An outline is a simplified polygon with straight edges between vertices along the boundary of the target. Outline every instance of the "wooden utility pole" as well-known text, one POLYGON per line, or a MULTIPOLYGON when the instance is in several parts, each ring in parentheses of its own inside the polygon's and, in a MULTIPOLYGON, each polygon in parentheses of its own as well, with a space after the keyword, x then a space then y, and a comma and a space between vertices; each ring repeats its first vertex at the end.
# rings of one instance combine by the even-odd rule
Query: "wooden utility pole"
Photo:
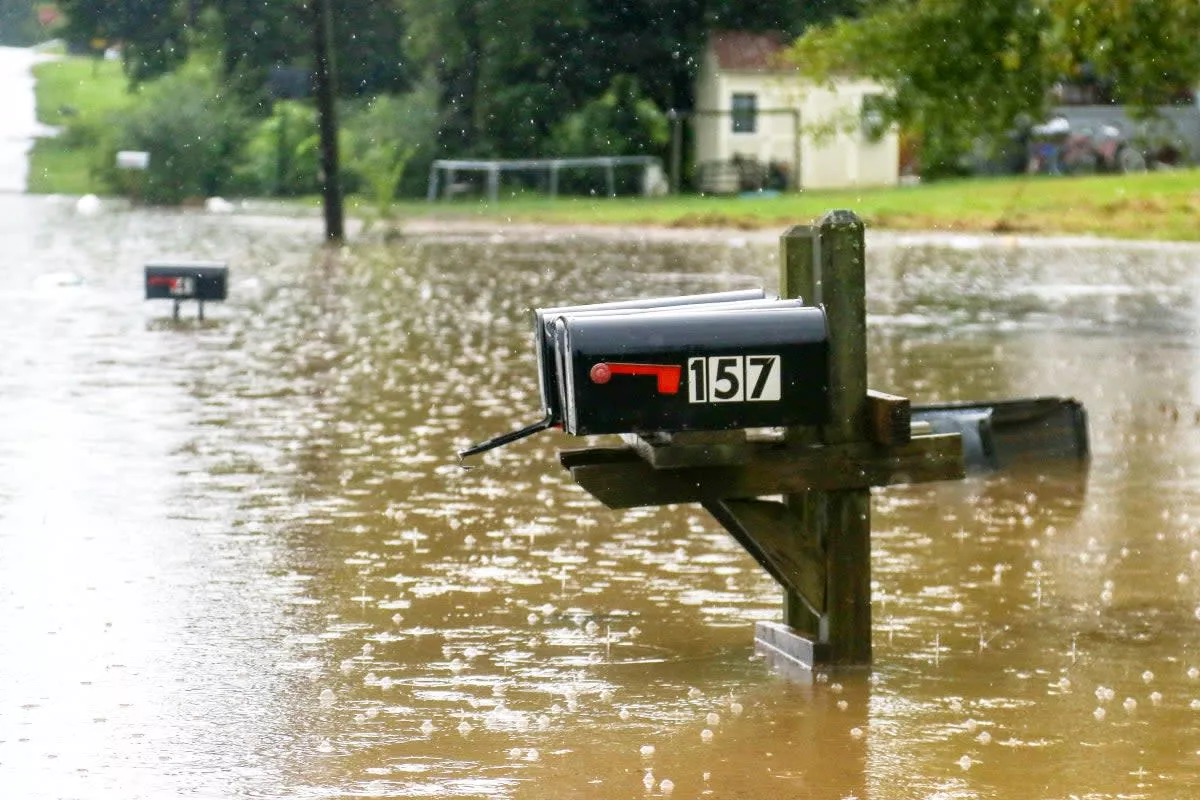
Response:
POLYGON ((315 63, 314 68, 315 92, 320 140, 320 160, 326 239, 332 242, 339 242, 344 238, 343 210, 338 153, 336 109, 334 100, 335 62, 332 44, 332 17, 328 0, 312 0, 315 63))

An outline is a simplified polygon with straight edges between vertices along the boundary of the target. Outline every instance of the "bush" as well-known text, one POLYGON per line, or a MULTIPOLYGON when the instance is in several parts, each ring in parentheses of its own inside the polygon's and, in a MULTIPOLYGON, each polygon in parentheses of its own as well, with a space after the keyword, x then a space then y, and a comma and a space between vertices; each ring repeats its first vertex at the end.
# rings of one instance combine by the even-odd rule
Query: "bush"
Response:
POLYGON ((563 156, 604 156, 653 154, 666 145, 669 139, 669 124, 666 116, 651 99, 643 94, 636 78, 629 75, 617 75, 605 93, 565 119, 555 130, 553 136, 556 149, 563 156))
POLYGON ((320 192, 319 167, 319 135, 315 110, 311 104, 298 101, 277 101, 273 107, 271 116, 259 122, 248 137, 234 175, 236 191, 243 194, 278 196, 296 196, 320 192))
POLYGON ((381 218, 389 217, 391 204, 402 191, 424 191, 423 177, 434 157, 433 146, 436 138, 438 119, 436 86, 426 82, 412 92, 402 95, 381 95, 348 114, 344 126, 346 136, 343 150, 345 166, 351 180, 347 184, 366 194, 381 218))
POLYGON ((115 120, 115 133, 105 160, 102 177, 110 186, 153 204, 178 204, 188 199, 222 194, 230 187, 237 153, 247 126, 246 117, 204 70, 183 70, 163 77, 144 86, 139 103, 115 120), (114 157, 119 149, 149 152, 149 169, 137 172, 117 170, 114 157))

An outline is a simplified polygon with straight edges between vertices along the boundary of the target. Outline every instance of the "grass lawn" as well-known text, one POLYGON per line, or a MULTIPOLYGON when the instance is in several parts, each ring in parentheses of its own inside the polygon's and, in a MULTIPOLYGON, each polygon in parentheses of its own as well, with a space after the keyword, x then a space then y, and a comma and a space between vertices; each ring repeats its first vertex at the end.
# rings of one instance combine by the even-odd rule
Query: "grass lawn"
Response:
POLYGON ((94 150, 86 144, 87 139, 97 135, 106 127, 108 117, 131 104, 134 98, 126 92, 127 82, 119 62, 82 57, 60 57, 34 66, 36 105, 39 122, 62 128, 60 137, 36 139, 30 158, 28 190, 33 193, 83 194, 99 190, 92 178, 94 150))
POLYGON ((433 204, 405 203, 400 216, 607 225, 640 224, 680 227, 778 228, 810 221, 833 208, 851 208, 872 227, 900 230, 928 230, 1093 235, 1139 239, 1200 240, 1200 170, 1191 169, 1128 175, 1102 175, 1073 177, 1027 176, 949 180, 923 185, 855 190, 815 191, 760 197, 576 198, 514 197, 493 203, 460 200, 433 204))

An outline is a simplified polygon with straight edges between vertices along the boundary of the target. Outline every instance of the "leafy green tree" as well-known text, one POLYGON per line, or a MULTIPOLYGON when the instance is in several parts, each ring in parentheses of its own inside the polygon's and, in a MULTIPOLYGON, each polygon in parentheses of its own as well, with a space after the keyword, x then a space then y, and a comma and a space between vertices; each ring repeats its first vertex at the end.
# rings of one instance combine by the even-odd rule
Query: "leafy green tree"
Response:
POLYGON ((999 142, 1012 130, 1044 116, 1054 82, 1092 70, 1115 87, 1115 96, 1146 114, 1181 86, 1193 86, 1200 77, 1200 56, 1188 31, 1200 30, 1200 5, 1193 0, 1124 0, 1108 3, 1086 3, 1070 0, 873 0, 856 19, 843 19, 809 29, 796 43, 792 54, 802 70, 821 80, 846 72, 875 79, 890 87, 891 95, 881 108, 888 120, 898 122, 921 142, 924 174, 935 175, 956 170, 960 156, 982 139, 999 142))
MULTIPOLYGON (((225 77, 245 96, 265 101, 269 74, 274 67, 311 68, 314 47, 313 30, 313 11, 315 0, 210 0, 219 16, 225 77)), ((342 97, 359 96, 407 90, 416 75, 403 49, 406 30, 403 14, 396 0, 336 0, 333 30, 337 92, 342 97)))
POLYGON ((642 93, 637 79, 628 75, 618 75, 612 82, 607 92, 567 117, 555 130, 556 149, 565 156, 615 155, 631 155, 655 151, 668 143, 669 129, 667 117, 656 104, 642 93))
POLYGON ((1145 114, 1157 105, 1168 103, 1180 94, 1180 90, 1191 90, 1200 76, 1200 49, 1196 45, 1196 34, 1200 29, 1200 4, 1194 0, 1124 0, 1100 3, 1082 3, 1077 0, 1046 0, 1051 28, 1051 39, 1059 45, 1054 49, 1055 67, 1066 76, 1077 77, 1084 72, 1098 76, 1111 86, 1115 101, 1128 104, 1145 114))

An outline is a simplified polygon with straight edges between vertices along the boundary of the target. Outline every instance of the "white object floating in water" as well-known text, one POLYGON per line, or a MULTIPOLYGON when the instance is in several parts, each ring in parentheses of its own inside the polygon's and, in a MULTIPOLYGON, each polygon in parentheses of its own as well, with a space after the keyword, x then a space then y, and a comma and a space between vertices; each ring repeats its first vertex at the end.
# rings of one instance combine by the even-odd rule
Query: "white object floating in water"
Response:
POLYGON ((210 213, 232 213, 235 208, 234 204, 220 197, 211 197, 206 199, 205 204, 205 210, 210 213))
POLYGON ((1142 678, 1145 683, 1150 684, 1154 679, 1154 674, 1151 670, 1147 670, 1142 673, 1142 678))
POLYGON ((423 734, 428 735, 432 733, 435 729, 433 724, 431 720, 427 719, 423 722, 420 728, 423 734))
POLYGON ((98 213, 101 209, 101 202, 98 196, 94 194, 87 194, 80 197, 77 201, 75 207, 76 212, 88 216, 98 213))
POLYGON ((694 700, 703 697, 703 693, 697 688, 694 687, 689 689, 688 693, 688 697, 694 700))
POLYGON ((317 748, 319 752, 324 753, 328 753, 333 752, 333 746, 329 739, 323 739, 319 744, 317 748))
POLYGON ((738 716, 742 714, 744 710, 742 704, 736 702, 730 703, 730 711, 734 716, 738 716))
POLYGON ((655 746, 647 744, 640 747, 640 752, 641 756, 645 757, 649 757, 655 754, 655 746))
POLYGON ((655 784, 655 779, 652 772, 648 769, 643 779, 643 784, 647 791, 651 791, 655 784))
POLYGON ((665 778, 660 781, 659 786, 660 791, 665 795, 668 795, 672 793, 674 789, 674 783, 669 779, 665 778))
POLYGON ((706 723, 710 726, 715 727, 720 724, 720 716, 715 712, 709 712, 706 716, 706 723))
POLYGON ((457 729, 460 734, 464 736, 470 733, 473 729, 471 725, 465 720, 464 720, 458 725, 457 729))
POLYGON ((332 689, 326 688, 319 693, 319 702, 323 705, 332 705, 335 700, 335 694, 332 689))
POLYGON ((1153 691, 1149 696, 1149 698, 1153 705, 1157 705, 1161 704, 1163 697, 1161 693, 1157 691, 1153 691))
POLYGON ((976 737, 976 741, 983 745, 986 745, 990 743, 992 739, 991 734, 987 731, 983 731, 976 737))
POLYGON ((712 730, 706 728, 701 731, 701 740, 706 743, 708 743, 712 741, 714 737, 714 734, 712 730))
POLYGON ((1123 703, 1123 707, 1126 712, 1132 713, 1136 710, 1137 706, 1137 701, 1131 697, 1127 697, 1123 703))
POLYGON ((851 737, 857 739, 864 737, 864 732, 861 728, 857 727, 852 727, 849 732, 851 737))
POLYGON ((1098 721, 1103 721, 1106 716, 1106 710, 1102 707, 1097 707, 1093 712, 1094 718, 1098 721))
POLYGON ((964 755, 956 762, 958 766, 964 770, 969 770, 975 762, 971 759, 969 755, 964 755))
POLYGON ((622 708, 619 712, 618 717, 623 721, 628 721, 631 717, 631 712, 626 708, 622 708))

